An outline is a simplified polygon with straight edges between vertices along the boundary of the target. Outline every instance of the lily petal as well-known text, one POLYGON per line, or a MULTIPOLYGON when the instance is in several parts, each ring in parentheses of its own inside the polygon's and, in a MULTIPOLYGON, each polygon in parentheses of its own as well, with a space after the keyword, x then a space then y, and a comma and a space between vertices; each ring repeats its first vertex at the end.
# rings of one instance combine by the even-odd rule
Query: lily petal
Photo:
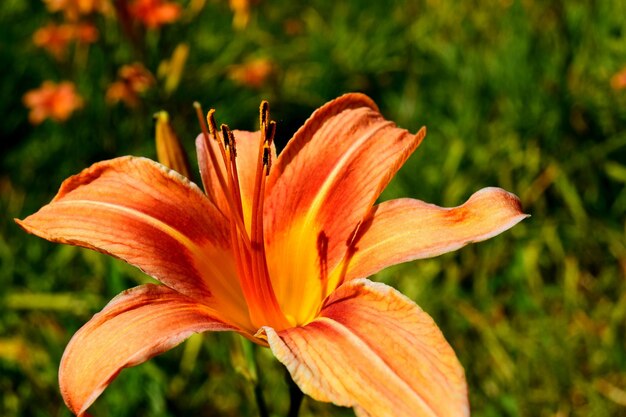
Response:
POLYGON ((125 291, 115 298, 79 330, 73 337, 66 348, 59 368, 59 382, 62 395, 68 407, 80 417, 119 373, 123 368, 135 366, 176 346, 192 334, 207 331, 236 330, 216 319, 211 309, 167 287, 149 284, 125 291))
POLYGON ((469 410, 464 372, 453 351, 432 319, 409 299, 390 287, 364 279, 351 281, 341 286, 330 297, 318 318, 305 326, 288 329, 277 332, 270 328, 263 328, 269 344, 275 356, 286 366, 294 380, 304 393, 319 401, 329 401, 341 406, 354 407, 359 416, 421 416, 456 417, 469 415, 469 410))
POLYGON ((246 305, 242 293, 234 279, 236 275, 234 262, 229 251, 228 231, 225 219, 197 187, 179 174, 145 158, 124 157, 98 163, 65 181, 52 202, 22 221, 16 220, 25 230, 51 241, 86 247, 118 257, 135 266, 179 292, 207 303, 220 302, 226 314, 242 325, 247 321, 247 313, 239 306, 246 305))
MULTIPOLYGON (((236 140, 237 160, 237 172, 240 186, 242 207, 246 226, 250 231, 252 203, 259 152, 260 131, 253 132, 236 130, 232 132, 236 140)), ((201 133, 196 139, 196 147, 202 180, 206 193, 225 215, 230 215, 230 210, 225 196, 219 181, 217 172, 218 168, 226 179, 226 170, 219 146, 212 138, 208 141, 219 165, 215 167, 212 163, 206 148, 205 141, 201 133)), ((271 146, 272 158, 276 159, 276 149, 273 142, 271 146)))
MULTIPOLYGON (((274 289, 285 311, 307 314, 311 311, 310 306, 320 302, 334 287, 324 288, 327 277, 346 252, 347 242, 359 223, 366 215, 384 187, 425 136, 425 129, 414 135, 384 119, 373 102, 363 94, 348 94, 326 104, 316 111, 296 133, 276 161, 268 179, 265 207, 265 236, 268 260, 279 260, 268 265, 274 289), (305 301, 292 294, 312 294, 305 301)), ((296 323, 306 322, 309 316, 296 317, 296 323)))
POLYGON ((473 194, 463 205, 452 208, 445 208, 413 199, 396 199, 375 206, 369 219, 365 221, 354 242, 355 252, 349 262, 345 279, 370 276, 388 266, 417 259, 432 257, 456 250, 470 243, 486 240, 512 227, 529 216, 521 211, 521 203, 516 196, 500 188, 488 187, 473 194))

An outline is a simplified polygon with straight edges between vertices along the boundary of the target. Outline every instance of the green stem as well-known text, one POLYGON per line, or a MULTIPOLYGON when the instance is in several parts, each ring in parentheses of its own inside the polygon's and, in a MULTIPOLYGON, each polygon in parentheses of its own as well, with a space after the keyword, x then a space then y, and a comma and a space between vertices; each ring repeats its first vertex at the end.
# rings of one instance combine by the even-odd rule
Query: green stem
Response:
POLYGON ((263 396, 261 387, 259 383, 257 382, 254 386, 254 393, 256 402, 260 417, 269 417, 268 409, 263 396))
POLYGON ((290 399, 290 406, 288 414, 288 417, 298 417, 300 409, 304 396, 304 395, 300 389, 295 383, 288 372, 286 372, 286 378, 289 389, 290 399))
POLYGON ((253 390, 256 403, 260 417, 269 417, 268 407, 265 401, 263 395, 259 373, 259 367, 255 357, 256 345, 249 341, 242 338, 241 339, 244 356, 246 360, 249 374, 248 375, 253 384, 253 390))

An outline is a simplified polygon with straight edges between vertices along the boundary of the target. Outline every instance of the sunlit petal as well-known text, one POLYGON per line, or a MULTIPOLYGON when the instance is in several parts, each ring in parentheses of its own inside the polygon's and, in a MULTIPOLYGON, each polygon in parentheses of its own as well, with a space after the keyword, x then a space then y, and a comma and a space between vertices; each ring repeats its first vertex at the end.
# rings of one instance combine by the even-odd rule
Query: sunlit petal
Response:
POLYGON ((118 374, 124 368, 138 365, 155 356, 172 348, 194 333, 207 331, 236 330, 216 319, 211 309, 167 287, 148 284, 127 291, 114 298, 101 312, 97 314, 74 335, 66 349, 60 365, 59 382, 62 394, 67 405, 76 415, 81 416, 118 374))
POLYGON ((19 223, 26 230, 48 240, 91 248, 120 258, 140 268, 148 274, 180 292, 208 303, 218 302, 224 305, 228 314, 237 314, 232 317, 240 323, 248 319, 240 307, 245 303, 235 279, 234 262, 228 248, 228 232, 225 219, 197 187, 177 173, 145 158, 124 157, 99 163, 66 180, 52 202, 19 223))
MULTIPOLYGON (((358 224, 366 215, 375 200, 399 167, 419 144, 425 135, 424 128, 416 136, 384 119, 370 99, 360 94, 347 94, 319 108, 296 134, 280 155, 269 176, 265 213, 266 240, 268 259, 277 261, 269 264, 273 284, 278 297, 286 311, 305 314, 311 311, 310 305, 317 303, 334 287, 325 290, 327 276, 345 254, 348 240, 358 224), (301 294, 309 295, 303 300, 301 294)), ((298 323, 305 321, 311 317, 295 317, 298 323)))
POLYGON ((453 351, 432 319, 409 299, 386 285, 361 279, 350 281, 338 289, 328 300, 319 317, 307 325, 277 332, 270 328, 264 330, 273 353, 285 365, 302 391, 317 400, 333 402, 338 405, 354 407, 359 415, 380 417, 387 416, 442 416, 457 417, 469 415, 469 410, 464 372, 453 351))
POLYGON ((416 259, 432 257, 458 249, 470 243, 486 240, 510 228, 528 216, 521 211, 521 204, 516 196, 501 189, 489 187, 481 190, 472 195, 463 205, 452 208, 443 208, 414 199, 401 199, 385 202, 375 207, 369 220, 364 223, 361 230, 354 243, 356 251, 350 260, 347 268, 346 279, 370 276, 388 266, 416 259))

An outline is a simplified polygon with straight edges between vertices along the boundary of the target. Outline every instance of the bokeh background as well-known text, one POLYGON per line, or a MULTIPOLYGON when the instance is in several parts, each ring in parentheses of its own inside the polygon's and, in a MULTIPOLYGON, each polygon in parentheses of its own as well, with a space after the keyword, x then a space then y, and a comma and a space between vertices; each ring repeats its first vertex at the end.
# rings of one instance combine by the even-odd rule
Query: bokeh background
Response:
MULTIPOLYGON (((387 118, 412 131, 426 124, 429 135, 381 198, 408 196, 447 206, 458 205, 483 186, 500 186, 518 195, 531 217, 501 236, 440 257, 392 267, 375 277, 400 289, 434 317, 466 368, 473 416, 626 416, 626 2, 619 0, 500 0, 478 1, 431 0, 397 1, 180 0, 174 4, 155 0, 1 0, 0 11, 0 416, 69 416, 56 386, 58 362, 71 335, 119 291, 151 280, 132 267, 88 250, 52 244, 24 233, 11 219, 31 214, 51 199, 63 179, 100 160, 128 154, 155 157, 153 113, 166 109, 185 147, 193 156, 193 140, 199 130, 191 102, 216 108, 218 120, 236 128, 255 129, 259 100, 269 99, 278 127, 278 143, 283 145, 315 108, 346 91, 361 91, 373 97, 387 118), (46 91, 24 96, 48 82, 46 91)), ((90 410, 97 416, 258 416, 253 393, 255 383, 262 387, 271 415, 285 416, 289 395, 281 367, 264 348, 250 352, 237 335, 206 333, 139 367, 124 371, 90 410), (257 359, 258 373, 245 358, 252 354, 257 359)), ((301 416, 351 416, 353 411, 305 399, 301 416)))

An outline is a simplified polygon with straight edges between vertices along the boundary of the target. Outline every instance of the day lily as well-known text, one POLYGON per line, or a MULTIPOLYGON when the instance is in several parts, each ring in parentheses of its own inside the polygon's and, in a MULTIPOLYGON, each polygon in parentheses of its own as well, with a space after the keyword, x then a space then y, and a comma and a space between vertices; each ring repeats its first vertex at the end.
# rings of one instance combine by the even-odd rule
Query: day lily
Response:
POLYGON ((75 41, 86 44, 95 42, 98 37, 98 32, 95 26, 89 23, 70 23, 58 25, 52 23, 40 28, 33 34, 33 43, 37 46, 47 50, 57 59, 62 58, 66 51, 68 45, 71 41, 75 41))
POLYGON ((241 85, 253 88, 261 88, 267 81, 274 71, 274 65, 268 58, 255 58, 243 64, 232 66, 228 71, 228 75, 232 80, 241 85))
POLYGON ((59 373, 61 392, 69 408, 80 417, 123 368, 139 364, 170 349, 195 332, 233 330, 259 345, 268 346, 303 392, 317 400, 354 408, 358 416, 466 416, 469 410, 464 372, 452 349, 430 316, 393 288, 364 278, 392 264, 435 256, 496 235, 524 219, 517 197, 499 188, 481 189, 459 207, 443 208, 409 198, 374 204, 381 191, 425 136, 425 127, 414 135, 384 119, 373 102, 362 94, 347 94, 320 107, 295 134, 277 158, 273 142, 276 123, 269 120, 267 103, 262 103, 259 132, 231 131, 224 124, 219 132, 211 111, 196 144, 204 193, 182 175, 146 158, 124 157, 101 162, 66 180, 51 203, 18 223, 29 232, 49 240, 91 248, 125 260, 160 281, 163 285, 145 284, 118 295, 73 336, 63 355, 59 373))
POLYGON ((611 85, 614 90, 621 90, 626 89, 626 66, 612 76, 611 79, 611 85))
POLYGON ((110 103, 124 102, 129 107, 137 107, 140 103, 140 95, 144 93, 152 87, 157 82, 149 70, 144 67, 142 63, 133 63, 121 67, 118 71, 118 78, 108 86, 106 93, 106 100, 110 103))
POLYGON ((76 92, 74 84, 68 81, 65 81, 58 84, 51 81, 44 81, 40 88, 28 91, 23 97, 23 102, 26 107, 30 109, 29 116, 30 123, 36 125, 42 123, 45 119, 49 118, 55 121, 60 122, 67 120, 75 110, 80 109, 83 105, 83 99, 76 92))
POLYGON ((112 9, 109 0, 44 0, 49 11, 54 12, 60 11, 63 12, 66 18, 71 21, 75 21, 81 16, 96 13, 101 13, 106 15, 111 14, 112 9))
POLYGON ((150 29, 156 29, 165 24, 173 23, 179 18, 181 11, 180 5, 176 3, 159 0, 135 0, 129 7, 129 11, 131 15, 150 29))

